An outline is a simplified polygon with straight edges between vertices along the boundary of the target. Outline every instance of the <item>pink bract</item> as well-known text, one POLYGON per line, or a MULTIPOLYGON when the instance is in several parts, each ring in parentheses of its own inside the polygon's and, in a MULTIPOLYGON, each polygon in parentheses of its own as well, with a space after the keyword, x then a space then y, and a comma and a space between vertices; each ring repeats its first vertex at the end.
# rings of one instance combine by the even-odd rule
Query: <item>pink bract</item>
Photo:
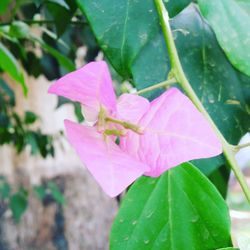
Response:
POLYGON ((96 132, 96 128, 82 125, 66 120, 65 121, 66 132, 69 141, 76 150, 81 159, 99 184, 108 195, 112 197, 116 196, 122 192, 128 186, 144 173, 144 172, 149 170, 149 167, 145 164, 139 161, 137 161, 121 150, 120 148, 112 139, 108 137, 104 140, 102 134, 96 132))
POLYGON ((90 63, 78 70, 68 74, 60 79, 50 87, 49 92, 80 102, 83 106, 86 121, 95 121, 94 126, 81 125, 70 121, 65 121, 65 125, 68 139, 78 154, 84 164, 102 188, 109 196, 113 197, 119 194, 142 174, 154 177, 158 176, 165 171, 182 163, 190 160, 215 156, 222 152, 221 144, 206 120, 187 97, 176 88, 172 88, 167 91, 150 103, 146 98, 132 94, 123 94, 116 100, 108 67, 105 61, 90 63), (113 130, 122 132, 119 146, 115 142, 115 136, 104 133, 113 130), (131 123, 140 129, 144 133, 138 133, 121 123, 131 123), (97 128, 102 122, 102 130, 97 128), (119 123, 112 121, 119 119, 119 123))
POLYGON ((217 137, 204 117, 196 108, 191 101, 176 88, 171 88, 160 96, 150 103, 150 108, 140 120, 138 124, 146 129, 143 135, 139 135, 129 131, 126 137, 122 137, 120 145, 123 150, 136 159, 149 165, 151 170, 144 175, 154 176, 158 176, 167 170, 182 163, 190 160, 211 157, 215 156, 222 153, 221 144, 217 137))
POLYGON ((54 83, 49 89, 49 93, 50 93, 65 97, 73 101, 79 102, 83 105, 84 109, 83 109, 86 121, 96 121, 100 110, 100 106, 102 105, 107 108, 110 112, 114 112, 116 108, 116 97, 114 91, 110 74, 108 68, 107 64, 103 61, 97 62, 92 62, 77 70, 64 76, 54 83))

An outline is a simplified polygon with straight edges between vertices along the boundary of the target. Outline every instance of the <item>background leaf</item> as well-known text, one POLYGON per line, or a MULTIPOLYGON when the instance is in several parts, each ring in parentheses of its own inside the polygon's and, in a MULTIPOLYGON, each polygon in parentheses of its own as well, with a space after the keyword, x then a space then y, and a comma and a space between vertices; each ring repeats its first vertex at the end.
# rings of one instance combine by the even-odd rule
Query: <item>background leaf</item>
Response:
POLYGON ((135 249, 143 249, 158 250, 163 249, 174 250, 185 249, 208 250, 231 246, 230 231, 230 221, 227 207, 225 202, 208 179, 204 176, 192 164, 186 163, 165 172, 160 178, 142 177, 133 185, 123 200, 122 205, 112 227, 110 244, 112 250, 135 249))
POLYGON ((26 190, 22 189, 20 189, 17 193, 13 194, 10 199, 10 203, 9 205, 12 212, 13 217, 17 223, 18 222, 19 222, 22 215, 25 211, 27 207, 28 203, 27 199, 27 195, 28 195, 26 190))
POLYGON ((216 250, 241 250, 239 248, 229 247, 225 248, 221 248, 216 250))
POLYGON ((193 1, 191 0, 177 0, 179 1, 173 0, 168 0, 170 1, 166 1, 166 7, 168 11, 169 15, 171 18, 178 14, 180 12, 188 5, 193 1))
POLYGON ((67 10, 69 9, 69 7, 65 1, 63 0, 48 0, 48 2, 56 3, 57 4, 63 7, 67 10))
POLYGON ((56 31, 58 36, 61 36, 66 30, 67 29, 72 17, 74 14, 76 10, 76 5, 75 1, 71 0, 64 1, 62 0, 54 0, 47 2, 46 6, 55 23, 56 27, 56 31), (67 9, 66 7, 67 5, 67 9))
POLYGON ((26 84, 25 84, 23 75, 15 58, 7 48, 1 43, 0 44, 0 68, 1 68, 5 71, 15 80, 19 83, 21 84, 24 94, 27 95, 27 91, 28 91, 26 84))
POLYGON ((33 40, 41 45, 42 48, 50 54, 57 59, 57 60, 64 68, 67 72, 69 72, 75 70, 75 66, 73 62, 68 58, 57 50, 52 47, 44 42, 43 40, 37 37, 33 36, 33 40))
POLYGON ((11 36, 19 39, 26 38, 29 36, 30 30, 29 26, 25 23, 21 21, 14 21, 13 23, 12 21, 9 31, 9 35, 11 36))
POLYGON ((26 124, 33 124, 38 118, 36 114, 30 111, 26 111, 25 113, 24 122, 26 124))
POLYGON ((231 62, 234 66, 242 72, 250 76, 250 31, 249 27, 250 19, 250 0, 209 0, 198 0, 199 5, 202 13, 212 27, 221 46, 231 62))
POLYGON ((8 7, 11 2, 11 0, 1 0, 0 3, 0 14, 4 14, 8 7))
MULTIPOLYGON (((15 104, 15 96, 14 92, 7 84, 3 79, 0 79, 0 91, 1 95, 0 96, 0 101, 1 99, 1 98, 5 98, 5 102, 6 100, 7 98, 7 103, 11 105, 12 106, 16 105, 15 104)), ((1 103, 0 107, 2 104, 2 106, 5 104, 1 103)))

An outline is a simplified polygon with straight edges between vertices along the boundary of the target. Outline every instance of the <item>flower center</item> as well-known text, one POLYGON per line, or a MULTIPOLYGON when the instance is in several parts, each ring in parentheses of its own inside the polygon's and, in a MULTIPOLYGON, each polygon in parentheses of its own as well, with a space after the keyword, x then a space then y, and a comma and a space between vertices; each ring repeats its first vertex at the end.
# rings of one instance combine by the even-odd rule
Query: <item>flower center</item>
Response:
POLYGON ((125 136, 127 132, 127 130, 130 130, 138 134, 143 134, 144 130, 144 129, 137 124, 130 123, 130 122, 114 118, 108 115, 108 114, 105 108, 101 107, 98 117, 97 127, 99 132, 104 134, 105 135, 125 136))

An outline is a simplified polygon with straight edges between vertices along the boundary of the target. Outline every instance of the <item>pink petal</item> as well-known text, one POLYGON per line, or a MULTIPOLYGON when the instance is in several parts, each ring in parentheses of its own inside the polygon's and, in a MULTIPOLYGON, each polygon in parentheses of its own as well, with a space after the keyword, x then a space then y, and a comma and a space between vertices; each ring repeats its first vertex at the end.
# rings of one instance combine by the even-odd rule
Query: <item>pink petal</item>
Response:
POLYGON ((114 91, 112 84, 112 81, 107 64, 103 61, 96 62, 92 62, 77 70, 68 74, 61 78, 57 81, 49 88, 49 92, 57 95, 65 97, 74 101, 80 102, 87 111, 84 113, 87 115, 86 120, 90 120, 97 119, 98 114, 100 109, 100 105, 102 105, 112 112, 116 110, 116 99, 114 91))
POLYGON ((134 181, 149 169, 147 165, 137 161, 126 154, 108 137, 104 141, 103 135, 97 132, 96 128, 82 125, 66 120, 65 124, 67 135, 69 141, 75 149, 83 163, 88 169, 102 188, 109 196, 113 197, 119 194, 134 181))
POLYGON ((132 94, 124 94, 119 97, 117 104, 117 115, 120 119, 125 120, 136 123, 140 120, 143 115, 147 112, 150 107, 150 103, 149 102, 146 98, 132 94))
POLYGON ((144 134, 140 136, 130 131, 127 136, 121 139, 121 148, 137 159, 148 164, 152 169, 145 174, 151 176, 158 176, 169 168, 179 165, 180 163, 195 159, 206 158, 215 156, 221 154, 222 150, 221 143, 202 114, 198 111, 191 101, 176 88, 171 88, 153 101, 152 100, 150 109, 139 122, 140 125, 146 128, 144 134))

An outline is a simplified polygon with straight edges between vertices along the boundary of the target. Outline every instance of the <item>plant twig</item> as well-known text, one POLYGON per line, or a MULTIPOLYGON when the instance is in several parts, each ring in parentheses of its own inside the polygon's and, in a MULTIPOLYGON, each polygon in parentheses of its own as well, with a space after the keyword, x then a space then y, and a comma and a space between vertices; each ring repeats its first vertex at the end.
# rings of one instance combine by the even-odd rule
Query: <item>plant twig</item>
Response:
POLYGON ((171 78, 167 80, 151 86, 140 90, 133 94, 135 94, 139 95, 156 89, 167 87, 175 83, 176 83, 176 79, 175 78, 171 78))
POLYGON ((169 22, 169 18, 168 13, 164 5, 162 0, 155 0, 155 2, 160 20, 161 25, 167 47, 171 65, 171 74, 173 75, 189 97, 200 112, 205 116, 220 140, 223 148, 223 152, 229 166, 230 166, 234 173, 249 203, 250 203, 250 191, 244 176, 234 157, 234 147, 229 144, 219 130, 206 110, 192 88, 183 70, 177 51, 171 30, 169 22))
POLYGON ((242 149, 245 148, 250 147, 250 142, 248 143, 242 144, 234 146, 235 151, 237 152, 242 149))

